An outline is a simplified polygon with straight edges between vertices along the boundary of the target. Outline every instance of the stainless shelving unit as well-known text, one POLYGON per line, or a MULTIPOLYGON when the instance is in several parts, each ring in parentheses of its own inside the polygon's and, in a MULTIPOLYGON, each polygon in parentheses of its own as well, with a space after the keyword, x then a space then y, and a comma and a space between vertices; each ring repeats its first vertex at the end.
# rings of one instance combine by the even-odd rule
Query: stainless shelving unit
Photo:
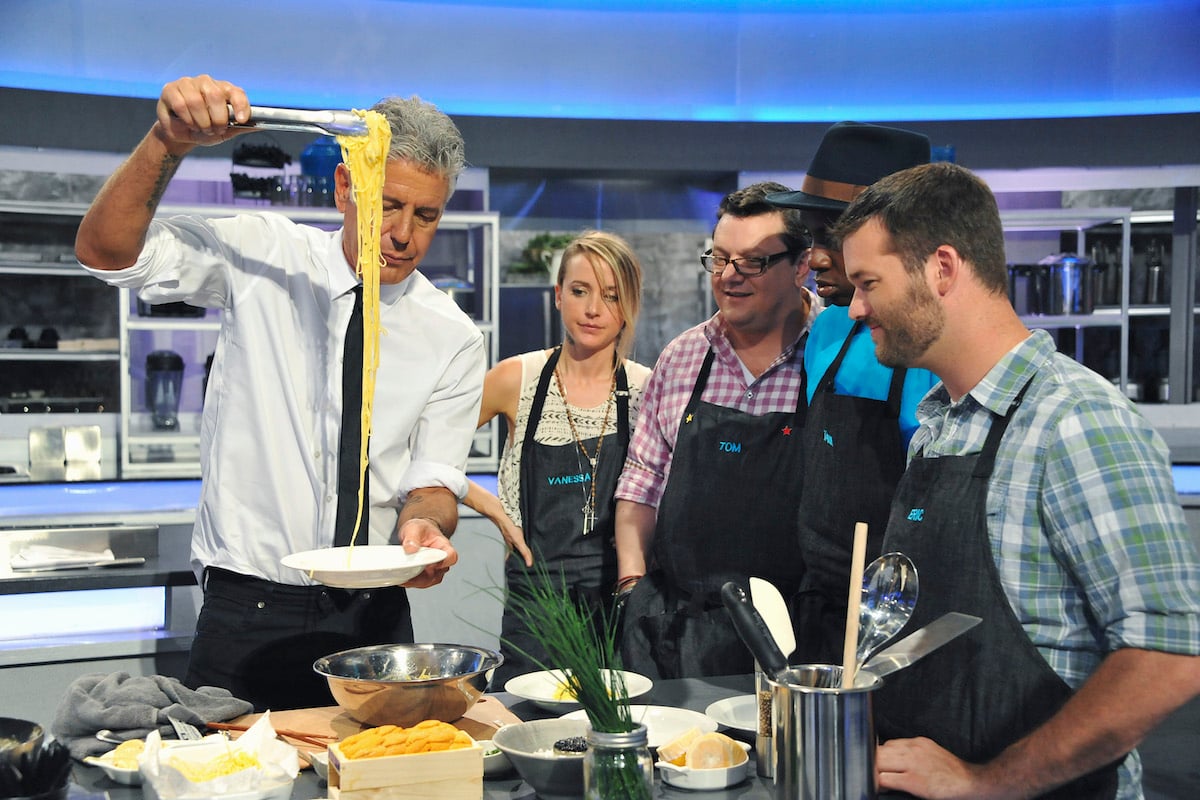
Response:
POLYGON ((1099 225, 1119 224, 1121 229, 1120 266, 1120 305, 1113 307, 1103 307, 1085 315, 1023 315, 1022 319, 1028 327, 1048 330, 1072 328, 1076 331, 1074 357, 1082 363, 1084 356, 1083 328, 1102 327, 1118 329, 1120 338, 1118 384, 1121 391, 1126 393, 1129 381, 1130 320, 1130 276, 1132 211, 1127 208, 1098 208, 1070 209, 1013 210, 1000 212, 1002 224, 1005 232, 1048 231, 1074 231, 1076 235, 1076 253, 1086 253, 1085 238, 1088 230, 1099 225))

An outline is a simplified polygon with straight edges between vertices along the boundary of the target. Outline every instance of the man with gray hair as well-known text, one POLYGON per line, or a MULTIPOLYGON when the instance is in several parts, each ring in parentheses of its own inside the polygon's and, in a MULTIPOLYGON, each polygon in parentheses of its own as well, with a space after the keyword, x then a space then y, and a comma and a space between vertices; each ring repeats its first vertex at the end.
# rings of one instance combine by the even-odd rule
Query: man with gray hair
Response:
POLYGON ((466 492, 465 464, 478 417, 486 361, 482 335, 469 317, 416 270, 430 245, 465 159, 462 137, 447 115, 418 99, 389 98, 374 107, 389 121, 393 135, 383 183, 379 320, 382 329, 366 468, 359 459, 361 396, 362 289, 357 273, 357 209, 346 165, 335 168, 335 201, 345 224, 335 232, 300 225, 277 213, 246 213, 219 219, 195 216, 154 219, 163 192, 182 159, 197 146, 218 144, 246 131, 251 105, 241 87, 203 75, 166 84, 157 103, 157 121, 129 158, 104 184, 80 225, 75 255, 88 270, 110 284, 134 289, 148 303, 183 301, 221 311, 221 324, 200 427, 201 493, 192 540, 192 563, 205 593, 185 683, 224 687, 261 709, 329 705, 330 695, 311 665, 320 656, 363 645, 413 641, 409 604, 403 587, 354 591, 315 585, 307 573, 280 564, 288 554, 350 543, 360 513, 357 542, 441 549, 447 555, 405 585, 434 586, 458 558, 448 539, 457 525, 457 502, 466 492))

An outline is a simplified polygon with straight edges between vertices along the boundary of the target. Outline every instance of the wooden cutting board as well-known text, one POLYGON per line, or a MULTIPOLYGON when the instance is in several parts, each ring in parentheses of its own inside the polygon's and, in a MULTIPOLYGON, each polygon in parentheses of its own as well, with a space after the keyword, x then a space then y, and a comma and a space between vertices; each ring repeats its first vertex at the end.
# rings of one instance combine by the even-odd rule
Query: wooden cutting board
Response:
MULTIPOLYGON (((297 732, 316 737, 328 737, 329 742, 337 741, 371 727, 360 723, 352 718, 339 706, 323 707, 270 712, 271 725, 278 731, 284 730, 297 732)), ((461 718, 451 724, 468 733, 475 739, 491 739, 494 732, 504 724, 522 722, 519 718, 494 697, 484 696, 461 718)), ((284 739, 301 750, 318 751, 325 748, 302 741, 289 738, 285 734, 284 739)), ((230 724, 250 726, 263 715, 251 714, 231 720, 230 724)), ((236 738, 239 734, 231 731, 230 736, 236 738)))

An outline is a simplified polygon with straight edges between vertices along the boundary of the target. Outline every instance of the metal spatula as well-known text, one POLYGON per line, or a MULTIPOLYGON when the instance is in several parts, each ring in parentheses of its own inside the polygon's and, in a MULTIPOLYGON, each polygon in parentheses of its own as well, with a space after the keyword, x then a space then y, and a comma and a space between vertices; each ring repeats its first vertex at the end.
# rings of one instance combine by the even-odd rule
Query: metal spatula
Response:
POLYGON ((876 654, 868 660, 863 669, 882 677, 912 664, 966 632, 970 630, 981 622, 981 618, 957 612, 949 612, 876 654))

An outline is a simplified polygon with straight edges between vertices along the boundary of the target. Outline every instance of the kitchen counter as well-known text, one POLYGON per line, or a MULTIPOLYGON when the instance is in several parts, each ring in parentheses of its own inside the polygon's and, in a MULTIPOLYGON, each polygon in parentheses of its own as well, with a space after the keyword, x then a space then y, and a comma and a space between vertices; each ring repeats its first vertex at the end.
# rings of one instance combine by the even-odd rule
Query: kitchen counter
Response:
MULTIPOLYGON (((1140 749, 1146 772, 1144 784, 1146 800, 1192 800, 1200 791, 1200 768, 1195 761, 1195 753, 1200 751, 1200 699, 1184 707, 1151 734, 1140 749)), ((714 701, 752 692, 752 675, 660 681, 645 698, 645 703, 682 707, 702 712, 714 701)), ((748 780, 726 790, 697 792, 669 787, 658 780, 656 771, 654 798, 702 798, 706 800, 774 800, 774 783, 757 776, 752 763, 748 780)), ((108 800, 142 800, 141 788, 122 786, 110 781, 99 768, 76 764, 71 800, 108 796, 108 800)), ((509 777, 484 781, 484 800, 533 800, 537 795, 514 773, 509 777)), ((326 785, 309 770, 304 770, 295 785, 291 800, 312 800, 326 797, 326 785)), ((505 693, 497 693, 497 697, 522 719, 533 719, 551 716, 537 707, 505 693)), ((754 739, 738 732, 730 733, 749 741, 754 739)), ((881 795, 880 800, 891 800, 899 795, 881 795)))

